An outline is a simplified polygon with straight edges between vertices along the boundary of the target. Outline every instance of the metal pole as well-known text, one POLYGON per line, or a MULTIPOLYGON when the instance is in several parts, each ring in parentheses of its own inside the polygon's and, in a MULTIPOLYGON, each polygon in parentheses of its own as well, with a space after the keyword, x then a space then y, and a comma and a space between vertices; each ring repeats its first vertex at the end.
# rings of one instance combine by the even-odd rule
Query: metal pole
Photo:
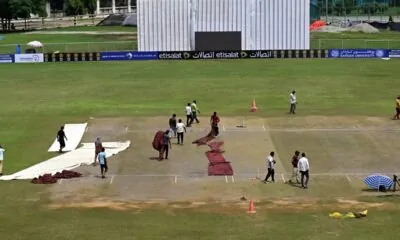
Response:
POLYGON ((328 22, 328 0, 325 0, 325 3, 326 7, 325 5, 326 13, 326 22, 328 22))

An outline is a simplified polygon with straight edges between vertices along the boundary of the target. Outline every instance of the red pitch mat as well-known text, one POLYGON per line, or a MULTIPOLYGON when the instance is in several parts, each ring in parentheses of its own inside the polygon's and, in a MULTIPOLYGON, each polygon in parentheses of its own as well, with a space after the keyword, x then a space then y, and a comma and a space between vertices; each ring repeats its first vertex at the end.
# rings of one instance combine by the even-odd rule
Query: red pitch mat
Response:
POLYGON ((211 176, 229 176, 233 175, 233 170, 229 161, 226 161, 226 160, 223 155, 223 150, 222 152, 221 148, 224 143, 225 142, 220 142, 216 141, 214 142, 210 142, 215 138, 212 136, 212 132, 211 132, 206 136, 201 138, 194 141, 193 140, 193 144, 197 144, 198 146, 207 144, 211 149, 205 153, 209 161, 208 170, 208 175, 211 176))

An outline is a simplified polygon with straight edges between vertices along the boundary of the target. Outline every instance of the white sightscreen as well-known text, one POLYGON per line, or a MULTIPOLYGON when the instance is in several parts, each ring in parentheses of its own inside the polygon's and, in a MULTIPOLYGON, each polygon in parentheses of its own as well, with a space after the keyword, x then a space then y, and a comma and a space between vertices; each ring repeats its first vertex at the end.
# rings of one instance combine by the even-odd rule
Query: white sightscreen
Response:
POLYGON ((199 31, 242 31, 242 49, 237 50, 254 50, 309 49, 309 30, 310 0, 305 0, 137 0, 138 12, 138 39, 139 51, 189 51, 194 49, 194 32, 199 31))

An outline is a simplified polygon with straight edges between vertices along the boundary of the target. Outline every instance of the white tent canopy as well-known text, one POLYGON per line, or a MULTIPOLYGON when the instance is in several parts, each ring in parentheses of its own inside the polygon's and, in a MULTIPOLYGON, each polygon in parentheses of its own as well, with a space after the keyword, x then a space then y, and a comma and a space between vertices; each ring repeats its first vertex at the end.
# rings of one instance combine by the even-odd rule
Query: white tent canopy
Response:
POLYGON ((42 48, 43 46, 43 44, 41 42, 37 41, 32 41, 28 43, 27 42, 27 46, 35 48, 42 48))

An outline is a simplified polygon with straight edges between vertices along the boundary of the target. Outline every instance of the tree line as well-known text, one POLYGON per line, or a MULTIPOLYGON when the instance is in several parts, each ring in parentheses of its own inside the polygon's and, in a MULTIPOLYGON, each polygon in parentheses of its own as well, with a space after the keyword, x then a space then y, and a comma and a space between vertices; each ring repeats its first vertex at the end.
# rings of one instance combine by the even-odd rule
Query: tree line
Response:
POLYGON ((22 20, 28 19, 33 15, 37 15, 43 18, 48 17, 46 10, 46 5, 49 1, 51 9, 58 9, 62 10, 65 14, 69 16, 73 16, 87 14, 94 14, 96 10, 96 0, 29 0, 0 0, 0 16, 1 26, 3 31, 8 31, 12 30, 11 19, 22 20))
POLYGON ((383 13, 387 11, 391 7, 400 7, 400 0, 391 0, 387 2, 382 1, 378 1, 366 0, 363 5, 358 5, 356 0, 317 0, 318 5, 320 12, 324 13, 340 15, 349 14, 353 12, 357 12, 359 14, 368 14, 383 13))

